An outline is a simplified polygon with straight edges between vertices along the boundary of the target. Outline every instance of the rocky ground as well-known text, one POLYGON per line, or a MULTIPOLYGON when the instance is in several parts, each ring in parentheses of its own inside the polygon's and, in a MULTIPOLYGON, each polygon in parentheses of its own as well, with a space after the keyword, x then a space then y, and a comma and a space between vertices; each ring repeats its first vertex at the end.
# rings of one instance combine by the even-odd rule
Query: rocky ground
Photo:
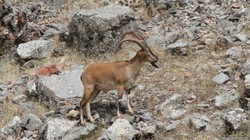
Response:
POLYGON ((250 139, 250 123, 249 118, 250 112, 250 60, 249 56, 250 50, 250 0, 177 0, 135 1, 127 3, 122 1, 106 0, 97 1, 85 0, 58 0, 52 1, 48 0, 24 1, 0 0, 0 77, 0 118, 0 139, 20 139, 24 140, 43 139, 49 140, 54 139, 97 139, 102 140, 131 139, 154 139, 158 140, 165 139, 250 139), (116 119, 116 91, 111 91, 107 94, 100 94, 91 105, 93 115, 95 119, 95 124, 88 123, 84 126, 79 125, 79 102, 82 96, 83 88, 79 77, 83 70, 91 63, 125 60, 133 57, 139 48, 133 43, 125 43, 121 49, 117 48, 117 43, 123 33, 132 30, 138 32, 144 36, 148 44, 160 59, 158 64, 161 68, 155 69, 150 65, 146 64, 136 81, 137 85, 130 95, 132 106, 136 112, 132 117, 126 111, 125 97, 122 107, 123 119, 116 119))

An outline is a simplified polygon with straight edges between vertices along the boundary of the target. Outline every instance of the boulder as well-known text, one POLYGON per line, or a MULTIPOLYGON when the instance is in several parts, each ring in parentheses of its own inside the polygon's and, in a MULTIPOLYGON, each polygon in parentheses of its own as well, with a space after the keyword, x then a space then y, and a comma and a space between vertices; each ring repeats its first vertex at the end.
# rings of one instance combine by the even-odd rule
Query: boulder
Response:
POLYGON ((236 39, 241 41, 242 42, 246 42, 247 40, 247 36, 244 32, 240 32, 242 33, 239 33, 234 36, 236 39))
POLYGON ((222 115, 222 117, 225 122, 226 132, 231 133, 236 130, 242 130, 247 128, 248 130, 247 126, 248 128, 249 121, 247 119, 247 115, 244 110, 240 108, 236 108, 236 109, 229 111, 222 115))
POLYGON ((8 91, 8 86, 1 84, 0 85, 0 103, 3 103, 7 95, 8 91))
POLYGON ((189 120, 190 122, 190 126, 193 127, 194 127, 194 129, 199 131, 204 130, 206 130, 206 128, 209 124, 210 120, 207 116, 196 113, 194 113, 190 116, 189 120))
POLYGON ((231 90, 227 91, 229 90, 225 90, 218 94, 214 99, 214 102, 215 106, 220 108, 227 105, 228 104, 229 104, 237 100, 240 96, 239 92, 236 90, 231 90))
POLYGON ((30 2, 25 1, 25 2, 10 0, 4 0, 5 4, 1 4, 0 7, 0 17, 1 21, 0 26, 1 26, 0 37, 1 46, 0 51, 0 55, 6 54, 11 52, 16 48, 15 46, 21 43, 31 41, 35 39, 39 39, 44 33, 44 32, 47 28, 48 23, 56 22, 55 18, 56 18, 57 15, 53 8, 48 9, 47 5, 41 2, 34 2, 30 1, 30 2), (3 33, 2 31, 3 28, 3 33))
POLYGON ((182 102, 182 98, 183 98, 181 94, 175 93, 177 94, 175 94, 169 98, 164 101, 160 106, 161 109, 163 109, 166 105, 171 104, 181 104, 182 102))
POLYGON ((245 89, 245 95, 248 97, 250 97, 250 74, 246 74, 248 75, 245 75, 245 80, 244 81, 246 91, 245 89))
POLYGON ((67 46, 75 48, 81 52, 87 55, 94 55, 96 56, 100 54, 116 50, 117 46, 116 43, 119 37, 123 34, 125 30, 135 30, 138 28, 134 21, 135 17, 133 10, 128 7, 124 6, 114 5, 110 5, 94 10, 82 10, 74 14, 68 26, 68 37, 66 37, 66 42, 67 46))
POLYGON ((170 121, 170 123, 165 127, 166 131, 170 131, 174 129, 179 125, 181 121, 180 120, 176 120, 174 121, 170 121))
POLYGON ((227 50, 226 55, 227 57, 233 60, 239 60, 241 58, 242 52, 242 47, 238 46, 236 47, 232 47, 227 50))
POLYGON ((137 134, 138 136, 140 133, 139 131, 134 129, 133 127, 127 120, 123 119, 117 119, 106 131, 102 136, 97 139, 100 140, 113 140, 122 139, 131 140, 135 138, 137 134))
POLYGON ((3 84, 1 84, 0 87, 0 97, 6 95, 8 90, 8 86, 7 86, 3 84))
POLYGON ((21 124, 21 120, 20 117, 16 116, 12 119, 14 120, 12 120, 2 128, 1 129, 1 133, 2 133, 7 136, 14 134, 18 128, 19 128, 21 124))
POLYGON ((144 109, 137 112, 137 113, 141 120, 142 119, 143 121, 154 122, 154 119, 152 113, 151 113, 147 110, 144 109))
POLYGON ((213 76, 213 81, 218 84, 221 84, 226 82, 230 80, 230 78, 224 73, 222 72, 220 73, 214 77, 213 76))
POLYGON ((67 3, 67 0, 39 0, 42 1, 51 6, 59 7, 62 6, 67 3))
POLYGON ((96 129, 96 127, 94 124, 88 123, 87 122, 85 126, 81 126, 77 125, 78 121, 71 121, 67 119, 61 118, 56 118, 52 119, 52 118, 48 120, 46 126, 46 130, 45 128, 43 133, 46 134, 42 136, 42 133, 40 139, 41 138, 47 140, 55 139, 76 140, 80 139, 86 136, 90 133, 96 129))
POLYGON ((239 97, 239 102, 241 106, 241 108, 242 108, 247 111, 250 111, 250 98, 245 97, 241 97, 240 99, 239 97))
POLYGON ((24 127, 28 130, 33 131, 37 129, 43 124, 41 120, 35 115, 30 113, 31 114, 26 115, 22 123, 23 123, 24 127))
POLYGON ((159 107, 160 108, 158 108, 161 113, 164 117, 169 118, 176 119, 185 114, 186 111, 184 107, 182 106, 183 102, 183 96, 181 94, 177 94, 177 93, 175 94, 169 98, 164 101, 159 107))
POLYGON ((83 87, 82 83, 80 79, 81 74, 83 71, 83 67, 82 69, 78 69, 65 71, 57 75, 55 75, 40 77, 37 81, 35 85, 36 85, 36 91, 31 92, 31 96, 33 96, 37 99, 42 100, 43 103, 48 107, 56 107, 60 100, 63 100, 68 98, 81 97, 83 96, 83 87))
POLYGON ((146 125, 148 126, 141 127, 140 130, 145 136, 155 134, 156 132, 156 125, 146 125))
POLYGON ((246 75, 249 74, 250 74, 250 59, 248 58, 244 64, 243 63, 242 74, 246 75))
POLYGON ((172 54, 183 55, 187 55, 188 51, 189 45, 187 42, 183 42, 179 41, 180 42, 176 42, 172 44, 171 43, 168 47, 167 45, 166 51, 168 51, 172 53, 172 54))
POLYGON ((17 49, 17 53, 21 59, 42 59, 49 56, 53 51, 54 48, 52 43, 51 41, 43 40, 35 40, 25 43, 23 43, 19 44, 17 49))
POLYGON ((23 94, 16 96, 11 100, 16 104, 19 104, 25 102, 27 98, 27 96, 23 94))

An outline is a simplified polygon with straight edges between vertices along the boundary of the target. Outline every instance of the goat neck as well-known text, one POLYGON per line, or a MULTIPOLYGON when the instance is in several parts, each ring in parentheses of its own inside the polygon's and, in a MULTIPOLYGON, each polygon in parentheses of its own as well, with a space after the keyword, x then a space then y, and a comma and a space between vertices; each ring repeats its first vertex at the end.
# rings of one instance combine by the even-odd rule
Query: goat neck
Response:
POLYGON ((138 52, 135 57, 133 57, 130 61, 129 65, 127 66, 129 66, 131 71, 130 71, 133 76, 133 78, 136 78, 138 75, 141 69, 145 62, 142 57, 140 53, 141 52, 138 52))

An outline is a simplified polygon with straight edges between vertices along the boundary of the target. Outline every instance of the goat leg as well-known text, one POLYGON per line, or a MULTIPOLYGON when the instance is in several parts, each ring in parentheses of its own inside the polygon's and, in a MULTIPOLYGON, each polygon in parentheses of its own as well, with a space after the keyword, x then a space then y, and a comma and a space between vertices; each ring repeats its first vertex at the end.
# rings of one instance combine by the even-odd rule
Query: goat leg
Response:
POLYGON ((123 93, 122 95, 122 93, 123 91, 121 87, 118 87, 117 92, 117 117, 119 118, 123 118, 122 113, 120 111, 121 101, 123 93))
POLYGON ((91 94, 86 104, 86 110, 87 116, 91 123, 94 123, 94 119, 91 114, 91 110, 90 105, 92 102, 97 96, 100 91, 101 90, 97 90, 96 87, 91 94))
POLYGON ((134 115, 134 112, 130 105, 129 95, 128 97, 129 93, 130 95, 130 90, 127 90, 126 93, 127 103, 128 111, 130 115, 134 115))
MULTIPOLYGON (((84 86, 84 93, 82 99, 80 103, 80 112, 79 110, 80 116, 80 121, 81 125, 85 126, 84 125, 86 124, 86 120, 84 119, 83 118, 83 109, 85 106, 88 101, 89 103, 89 99, 91 94, 94 89, 92 85, 90 85, 86 86, 88 85, 84 86)), ((87 105, 86 107, 86 111, 87 115, 89 113, 88 110, 87 105)), ((90 111, 90 108, 89 109, 90 111)))

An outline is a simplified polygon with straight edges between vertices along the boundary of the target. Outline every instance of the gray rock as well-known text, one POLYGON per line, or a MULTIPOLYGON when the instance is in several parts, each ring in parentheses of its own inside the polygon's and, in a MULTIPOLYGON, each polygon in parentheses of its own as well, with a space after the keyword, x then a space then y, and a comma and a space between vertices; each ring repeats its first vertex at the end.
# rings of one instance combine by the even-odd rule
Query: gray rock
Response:
POLYGON ((0 97, 3 96, 5 96, 7 94, 8 88, 6 85, 2 84, 0 86, 0 97))
POLYGON ((223 91, 221 91, 223 92, 218 94, 220 95, 218 95, 214 98, 214 102, 215 106, 220 108, 227 105, 228 104, 232 103, 233 102, 239 98, 240 96, 239 92, 235 90, 228 90, 230 91, 225 90, 223 91))
POLYGON ((245 75, 250 74, 250 59, 248 58, 246 62, 243 64, 242 73, 243 74, 245 75))
POLYGON ((227 57, 233 60, 238 60, 240 57, 241 59, 242 49, 239 45, 238 47, 232 47, 227 50, 226 55, 227 57))
POLYGON ((204 44, 208 46, 211 46, 213 42, 214 41, 210 38, 205 38, 204 40, 204 44))
POLYGON ((172 54, 187 55, 188 51, 189 43, 185 42, 178 42, 171 44, 168 46, 167 47, 166 51, 168 51, 172 53, 172 54))
POLYGON ((196 100, 197 98, 197 96, 195 95, 188 95, 187 99, 190 100, 196 100))
POLYGON ((233 41, 232 40, 229 36, 219 36, 216 40, 216 44, 221 47, 224 48, 222 47, 227 47, 231 45, 233 41))
POLYGON ((34 110, 36 110, 37 109, 35 104, 33 102, 29 101, 29 102, 20 103, 19 108, 20 112, 24 113, 25 114, 26 114, 31 111, 34 110))
POLYGON ((107 130, 102 136, 97 139, 100 140, 114 140, 121 139, 132 140, 135 136, 140 134, 140 132, 139 131, 134 129, 133 127, 127 120, 123 119, 117 119, 107 130))
POLYGON ((7 95, 8 91, 8 87, 5 85, 1 84, 0 87, 0 103, 3 103, 7 95))
MULTIPOLYGON (((38 39, 42 36, 41 29, 41 28, 45 28, 42 26, 40 26, 36 24, 33 22, 27 22, 22 29, 18 34, 18 36, 17 34, 19 40, 21 41, 19 42, 27 42, 38 39)), ((35 12, 32 12, 32 15, 29 16, 34 16, 35 12)), ((35 15, 36 17, 39 15, 35 15)), ((38 11, 40 11, 39 9, 38 11)))
POLYGON ((60 36, 59 40, 61 41, 65 41, 65 39, 60 37, 64 37, 64 35, 66 35, 65 38, 67 35, 66 36, 67 32, 67 26, 63 24, 58 23, 56 24, 52 24, 48 25, 49 27, 44 33, 42 37, 43 39, 47 39, 55 36, 56 35, 60 35, 60 36))
POLYGON ((79 140, 79 139, 84 137, 90 135, 90 133, 96 129, 96 126, 92 124, 88 124, 84 127, 74 127, 68 131, 67 132, 63 137, 62 135, 62 139, 69 140, 79 140))
POLYGON ((208 4, 212 2, 212 0, 198 0, 201 2, 205 4, 208 4))
POLYGON ((75 106, 73 105, 68 105, 66 106, 60 106, 55 109, 55 114, 61 114, 65 116, 66 116, 69 111, 75 109, 75 106))
POLYGON ((141 91, 145 89, 145 85, 143 84, 138 84, 137 88, 139 88, 137 89, 141 91))
POLYGON ((51 6, 59 7, 67 3, 67 0, 40 0, 43 1, 47 4, 51 6))
POLYGON ((160 108, 164 108, 165 105, 172 104, 180 104, 182 101, 182 95, 180 94, 174 94, 174 95, 170 97, 170 98, 165 100, 161 105, 160 108))
POLYGON ((20 85, 14 85, 10 90, 12 93, 17 94, 24 94, 24 95, 28 93, 28 89, 24 86, 20 85))
POLYGON ((23 94, 20 95, 16 96, 11 100, 15 103, 18 104, 25 102, 27 98, 27 96, 23 94))
POLYGON ((248 45, 250 45, 250 40, 249 40, 245 43, 248 45))
POLYGON ((30 113, 31 114, 26 115, 24 118, 23 122, 22 122, 25 128, 31 131, 33 131, 37 129, 43 124, 41 120, 35 115, 30 113))
POLYGON ((28 43, 23 43, 19 44, 17 50, 17 54, 21 57, 19 58, 26 59, 41 59, 47 57, 52 53, 54 48, 52 43, 51 41, 41 40, 33 40, 35 41, 26 42, 28 43))
POLYGON ((171 124, 167 125, 166 129, 165 127, 166 131, 170 131, 174 129, 179 125, 181 121, 180 120, 176 120, 174 121, 170 121, 170 123, 171 124))
POLYGON ((194 102, 197 98, 197 96, 195 95, 188 95, 187 98, 186 102, 189 103, 194 102))
POLYGON ((247 111, 250 111, 250 98, 245 97, 241 97, 240 99, 239 97, 239 102, 242 108, 247 111))
POLYGON ((1 132, 5 135, 7 136, 10 135, 14 134, 19 127, 20 127, 21 123, 21 119, 17 116, 16 116, 12 119, 14 120, 12 120, 2 128, 1 127, 1 132))
POLYGON ((174 109, 172 110, 170 115, 172 119, 176 119, 182 116, 186 113, 186 110, 184 109, 174 109))
POLYGON ((57 75, 55 75, 44 77, 40 77, 37 81, 36 86, 37 92, 33 92, 32 95, 33 96, 39 97, 39 99, 43 101, 45 105, 49 107, 56 107, 61 98, 62 99, 78 97, 82 97, 83 91, 83 86, 80 79, 81 74, 83 71, 83 69, 77 69, 75 70, 71 70, 65 71, 57 75))
POLYGON ((58 30, 53 28, 51 28, 47 29, 44 33, 43 37, 41 38, 46 39, 47 39, 52 37, 58 34, 60 34, 60 30, 59 32, 58 30))
POLYGON ((207 116, 196 113, 194 113, 190 116, 189 120, 190 122, 190 126, 193 127, 194 127, 194 129, 199 131, 204 130, 205 130, 208 125, 208 124, 210 121, 208 117, 207 116))
POLYGON ((166 35, 166 42, 169 44, 171 44, 177 41, 180 37, 179 37, 181 33, 180 33, 179 29, 178 31, 174 31, 166 33, 165 37, 166 35))
POLYGON ((151 125, 147 126, 140 128, 140 130, 144 135, 155 134, 156 130, 156 125, 151 125))
POLYGON ((246 74, 248 75, 245 75, 245 81, 244 79, 245 89, 246 87, 245 95, 248 97, 250 97, 250 74, 246 74))
POLYGON ((165 41, 165 37, 161 35, 153 35, 155 36, 151 36, 151 37, 147 39, 147 42, 150 47, 157 47, 164 43, 165 41))
POLYGON ((35 68, 35 60, 30 60, 26 62, 25 62, 21 68, 23 70, 33 68, 35 68))
POLYGON ((233 37, 235 37, 242 42, 246 42, 247 40, 247 35, 243 32, 237 34, 233 37))
POLYGON ((128 7, 124 6, 114 5, 109 5, 95 10, 82 10, 76 13, 72 18, 69 24, 68 29, 69 34, 66 40, 67 46, 77 48, 81 52, 87 55, 97 55, 108 52, 116 50, 117 46, 113 43, 116 42, 123 32, 130 30, 135 30, 139 28, 133 21, 135 17, 133 10, 128 7))
POLYGON ((28 130, 25 130, 24 133, 25 137, 28 138, 32 136, 33 134, 33 132, 28 130))
POLYGON ((250 121, 247 121, 247 115, 244 110, 240 108, 237 108, 224 114, 223 115, 222 117, 225 121, 226 129, 235 130, 239 130, 250 121))
POLYGON ((146 110, 141 110, 137 112, 138 115, 143 121, 154 122, 154 119, 152 113, 151 113, 146 110))
POLYGON ((123 114, 123 118, 127 120, 132 124, 133 123, 135 119, 135 115, 132 115, 132 116, 128 114, 123 114))
POLYGON ((230 80, 230 79, 227 75, 222 72, 220 73, 214 77, 213 76, 213 81, 218 84, 221 84, 226 82, 230 80))
POLYGON ((159 107, 160 108, 158 108, 161 113, 164 117, 175 119, 185 114, 186 110, 178 107, 180 107, 180 106, 183 102, 183 98, 181 94, 174 94, 174 95, 170 97, 171 98, 165 100, 159 107))
POLYGON ((76 140, 88 135, 90 135, 88 134, 96 129, 96 127, 94 124, 88 123, 87 122, 85 126, 79 126, 77 125, 78 121, 71 121, 67 119, 59 118, 55 118, 47 121, 47 128, 44 136, 43 139, 47 140, 56 139, 71 140, 76 140))
POLYGON ((207 110, 211 107, 210 106, 209 104, 200 103, 202 104, 197 104, 197 106, 196 106, 198 109, 207 110))

